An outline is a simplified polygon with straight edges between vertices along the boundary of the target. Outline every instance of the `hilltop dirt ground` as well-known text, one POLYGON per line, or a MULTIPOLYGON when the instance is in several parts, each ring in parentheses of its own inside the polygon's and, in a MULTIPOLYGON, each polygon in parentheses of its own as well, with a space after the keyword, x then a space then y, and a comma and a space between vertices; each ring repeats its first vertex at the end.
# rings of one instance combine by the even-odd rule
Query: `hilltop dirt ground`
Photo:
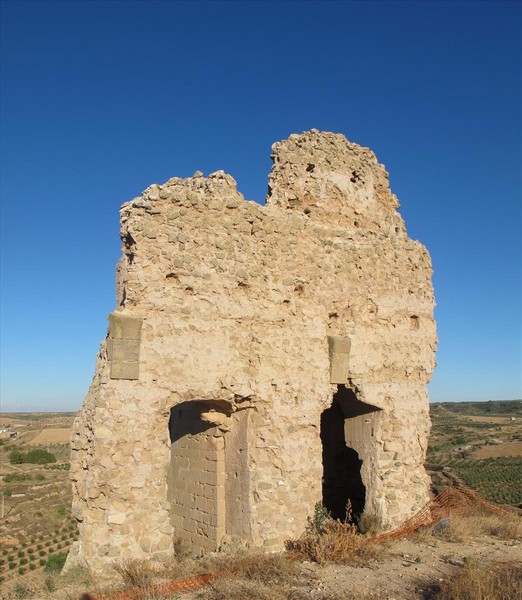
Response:
POLYGON ((357 597, 380 600, 414 600, 428 598, 432 589, 445 578, 471 560, 475 560, 485 564, 495 561, 521 561, 522 547, 520 542, 504 541, 488 536, 481 536, 473 540, 466 542, 451 542, 434 538, 429 542, 411 539, 399 541, 386 545, 383 549, 383 557, 367 566, 359 567, 332 565, 321 567, 310 565, 310 570, 318 579, 317 583, 312 583, 308 588, 310 598, 350 598, 350 593, 357 597))

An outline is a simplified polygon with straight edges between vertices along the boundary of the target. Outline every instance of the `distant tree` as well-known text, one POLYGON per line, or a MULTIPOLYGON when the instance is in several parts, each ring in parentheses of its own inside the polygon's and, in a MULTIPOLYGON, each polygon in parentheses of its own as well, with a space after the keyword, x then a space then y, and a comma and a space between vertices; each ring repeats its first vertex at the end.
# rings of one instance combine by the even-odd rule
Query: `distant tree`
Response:
POLYGON ((14 450, 10 452, 9 456, 9 460, 11 464, 20 464, 24 462, 25 454, 17 450, 14 450))
POLYGON ((26 458, 25 462, 36 464, 41 464, 56 463, 56 456, 46 450, 42 449, 34 449, 27 452, 26 458))

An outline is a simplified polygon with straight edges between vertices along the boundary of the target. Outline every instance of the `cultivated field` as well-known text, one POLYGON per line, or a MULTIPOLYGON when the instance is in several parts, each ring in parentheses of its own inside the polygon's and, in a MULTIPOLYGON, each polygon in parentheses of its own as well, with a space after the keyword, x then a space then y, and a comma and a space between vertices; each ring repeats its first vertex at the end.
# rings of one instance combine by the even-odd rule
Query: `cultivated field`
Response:
POLYGON ((0 576, 4 582, 12 581, 62 562, 72 542, 77 537, 77 526, 70 513, 71 501, 71 491, 69 479, 69 440, 73 414, 41 414, 0 415, 0 427, 7 426, 20 434, 15 439, 0 439, 1 506, 0 511, 0 576), (36 449, 45 450, 56 458, 56 462, 41 464, 24 463, 12 464, 9 456, 14 449, 23 453, 36 449))
POLYGON ((432 478, 435 492, 445 485, 453 483, 469 486, 491 501, 522 508, 522 401, 510 402, 460 403, 432 404, 431 409, 432 427, 427 460, 427 466, 432 478))

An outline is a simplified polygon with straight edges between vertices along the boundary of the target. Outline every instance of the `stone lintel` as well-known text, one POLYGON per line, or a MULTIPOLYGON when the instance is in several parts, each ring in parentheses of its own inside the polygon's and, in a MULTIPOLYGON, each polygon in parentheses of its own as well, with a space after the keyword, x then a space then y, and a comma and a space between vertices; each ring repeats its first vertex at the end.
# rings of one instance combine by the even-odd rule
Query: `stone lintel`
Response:
POLYGON ((351 343, 350 338, 346 336, 328 336, 328 342, 330 362, 330 383, 339 384, 347 383, 349 374, 349 358, 351 343))

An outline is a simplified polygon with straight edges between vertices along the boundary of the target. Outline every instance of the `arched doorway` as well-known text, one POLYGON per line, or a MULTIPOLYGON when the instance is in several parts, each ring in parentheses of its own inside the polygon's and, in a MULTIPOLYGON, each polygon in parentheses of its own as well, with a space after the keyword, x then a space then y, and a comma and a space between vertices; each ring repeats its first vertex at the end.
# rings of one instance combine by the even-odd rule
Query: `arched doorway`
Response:
POLYGON ((231 413, 228 403, 217 401, 199 401, 195 400, 177 404, 170 410, 169 431, 171 446, 171 457, 167 480, 169 501, 171 505, 171 520, 176 537, 188 542, 193 551, 204 552, 217 550, 226 534, 246 538, 250 538, 250 480, 248 468, 248 411, 244 410, 231 413))

